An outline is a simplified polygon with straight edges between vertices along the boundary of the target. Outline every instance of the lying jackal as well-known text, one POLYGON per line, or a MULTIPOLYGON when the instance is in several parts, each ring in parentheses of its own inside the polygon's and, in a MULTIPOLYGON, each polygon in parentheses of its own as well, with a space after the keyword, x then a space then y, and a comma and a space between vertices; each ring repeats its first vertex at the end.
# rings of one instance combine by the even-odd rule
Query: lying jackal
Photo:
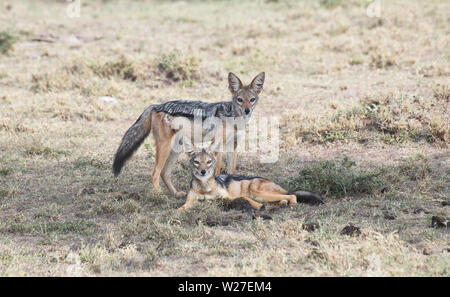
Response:
MULTIPOLYGON (((313 204, 322 204, 324 203, 321 197, 314 193, 306 191, 295 191, 290 193, 277 184, 262 177, 227 174, 215 175, 216 160, 212 152, 215 149, 209 148, 196 153, 191 145, 191 149, 187 151, 191 156, 190 162, 189 166, 192 174, 192 180, 185 204, 178 209, 179 212, 193 207, 197 201, 211 199, 225 199, 232 200, 240 198, 248 201, 252 207, 259 210, 264 205, 253 200, 254 199, 263 202, 278 202, 283 205, 287 204, 293 205, 299 202, 313 204)), ((186 139, 185 144, 190 145, 186 139)))
MULTIPOLYGON (((170 177, 171 168, 178 158, 180 152, 173 149, 174 143, 182 143, 182 136, 187 137, 193 142, 192 135, 182 135, 178 133, 182 127, 173 123, 181 123, 187 126, 191 126, 199 112, 203 119, 212 117, 225 120, 227 118, 239 119, 246 124, 259 100, 259 95, 263 88, 265 76, 264 71, 257 75, 248 86, 244 86, 239 78, 230 72, 228 76, 229 89, 232 94, 232 100, 228 102, 208 103, 197 101, 172 101, 150 106, 144 111, 133 125, 127 130, 115 155, 113 166, 114 175, 118 176, 125 163, 137 149, 152 130, 156 143, 155 166, 151 175, 154 188, 160 191, 159 180, 160 175, 169 190, 177 197, 182 197, 186 193, 177 191, 171 182, 170 177)), ((234 144, 234 152, 227 158, 228 172, 236 173, 236 144, 234 144)), ((202 131, 202 135, 213 132, 220 137, 225 137, 225 131, 202 131)), ((220 173, 221 154, 217 153, 218 160, 215 172, 220 173)), ((214 126, 212 130, 220 130, 214 126)), ((224 124, 218 126, 223 128, 224 124)), ((206 129, 202 126, 202 130, 206 129)))

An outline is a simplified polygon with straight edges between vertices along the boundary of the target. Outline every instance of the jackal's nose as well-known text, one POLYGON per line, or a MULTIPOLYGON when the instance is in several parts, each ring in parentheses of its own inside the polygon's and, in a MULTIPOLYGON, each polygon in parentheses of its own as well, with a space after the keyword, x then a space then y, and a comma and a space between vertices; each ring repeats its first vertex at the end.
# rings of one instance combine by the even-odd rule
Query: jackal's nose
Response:
POLYGON ((201 170, 201 174, 204 175, 206 174, 206 170, 201 170))
POLYGON ((245 108, 245 114, 249 115, 248 114, 250 113, 250 109, 249 108, 245 108))

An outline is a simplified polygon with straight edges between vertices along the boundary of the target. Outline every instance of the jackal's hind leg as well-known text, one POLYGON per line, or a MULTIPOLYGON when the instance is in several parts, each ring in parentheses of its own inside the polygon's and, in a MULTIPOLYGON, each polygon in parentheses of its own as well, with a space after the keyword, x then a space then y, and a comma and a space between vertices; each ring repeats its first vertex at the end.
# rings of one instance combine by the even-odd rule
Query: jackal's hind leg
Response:
POLYGON ((270 202, 274 202, 278 201, 281 205, 286 203, 282 201, 286 201, 290 204, 288 205, 293 205, 297 203, 297 199, 295 195, 289 195, 262 191, 252 190, 252 193, 255 197, 255 199, 270 202))
POLYGON ((171 138, 173 137, 167 137, 167 138, 156 140, 155 166, 151 175, 152 181, 154 186, 157 191, 161 191, 161 189, 159 183, 159 179, 163 168, 170 153, 171 149, 171 138))

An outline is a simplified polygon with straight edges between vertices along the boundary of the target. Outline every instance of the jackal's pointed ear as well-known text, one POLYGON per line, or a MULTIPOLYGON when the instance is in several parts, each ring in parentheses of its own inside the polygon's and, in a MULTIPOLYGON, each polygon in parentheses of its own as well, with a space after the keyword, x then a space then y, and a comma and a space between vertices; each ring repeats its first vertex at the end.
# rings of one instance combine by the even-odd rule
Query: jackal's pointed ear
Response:
POLYGON ((258 94, 262 91, 265 78, 265 72, 261 72, 253 79, 250 85, 251 89, 257 93, 258 94))
POLYGON ((241 81, 236 75, 231 72, 228 75, 229 89, 232 94, 234 94, 240 89, 244 86, 243 85, 241 81))
POLYGON ((190 140, 189 138, 183 137, 183 138, 184 151, 191 157, 195 154, 195 150, 196 151, 194 146, 190 140))

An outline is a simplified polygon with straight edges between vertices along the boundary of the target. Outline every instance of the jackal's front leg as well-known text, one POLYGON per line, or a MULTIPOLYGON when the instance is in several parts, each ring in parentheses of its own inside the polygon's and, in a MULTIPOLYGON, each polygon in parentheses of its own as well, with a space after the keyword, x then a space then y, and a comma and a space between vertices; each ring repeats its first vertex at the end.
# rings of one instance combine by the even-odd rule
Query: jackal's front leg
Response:
POLYGON ((179 208, 178 209, 177 211, 180 212, 193 207, 196 203, 198 200, 199 196, 191 191, 190 191, 187 196, 187 198, 185 204, 179 208))

